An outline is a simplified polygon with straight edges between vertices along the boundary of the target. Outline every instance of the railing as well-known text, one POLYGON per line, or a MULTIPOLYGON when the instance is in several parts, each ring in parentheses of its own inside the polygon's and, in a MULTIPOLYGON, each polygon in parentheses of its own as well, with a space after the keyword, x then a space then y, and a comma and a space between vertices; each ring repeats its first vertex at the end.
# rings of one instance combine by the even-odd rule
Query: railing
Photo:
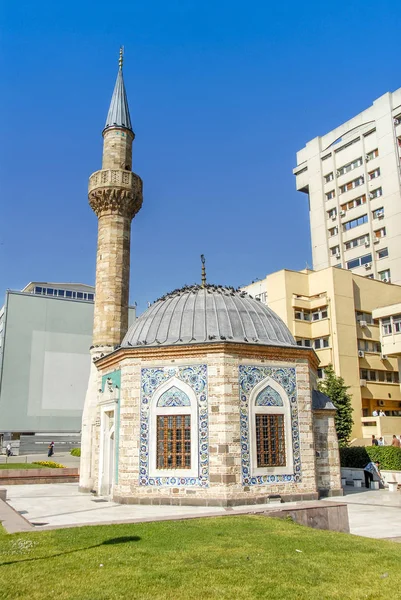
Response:
POLYGON ((362 431, 363 438, 371 438, 372 434, 378 438, 393 435, 401 436, 401 417, 392 417, 387 416, 383 417, 361 417, 362 431))
POLYGON ((90 176, 88 190, 89 192, 98 187, 112 187, 116 186, 130 189, 138 184, 139 177, 133 173, 129 171, 110 169, 105 170, 100 170, 94 173, 90 176))

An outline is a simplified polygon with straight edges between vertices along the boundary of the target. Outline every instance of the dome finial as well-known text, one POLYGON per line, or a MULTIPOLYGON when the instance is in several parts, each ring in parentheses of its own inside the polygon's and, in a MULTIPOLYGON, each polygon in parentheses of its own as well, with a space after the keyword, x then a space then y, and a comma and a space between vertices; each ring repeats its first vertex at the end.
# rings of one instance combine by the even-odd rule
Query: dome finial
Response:
POLYGON ((119 58, 119 69, 122 70, 123 62, 124 47, 122 46, 120 47, 119 58))
POLYGON ((205 287, 206 283, 206 276, 205 261, 205 257, 202 253, 201 255, 202 271, 202 287, 205 287))

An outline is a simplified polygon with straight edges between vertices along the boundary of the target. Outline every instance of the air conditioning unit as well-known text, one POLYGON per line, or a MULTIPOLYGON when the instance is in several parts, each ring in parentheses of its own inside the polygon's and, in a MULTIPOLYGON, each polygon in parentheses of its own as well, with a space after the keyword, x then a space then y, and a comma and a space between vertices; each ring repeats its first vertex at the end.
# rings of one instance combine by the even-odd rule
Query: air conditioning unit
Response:
POLYGON ((375 238, 374 243, 375 244, 376 244, 380 243, 380 239, 382 238, 375 238))
POLYGON ((384 213, 377 213, 377 218, 379 219, 383 219, 384 217, 384 213))
POLYGON ((395 125, 399 125, 400 123, 400 119, 396 118, 395 117, 394 122, 395 125))
POLYGON ((334 216, 333 214, 331 218, 333 222, 334 221, 335 221, 337 217, 335 213, 334 216))
POLYGON ((360 327, 363 328, 367 326, 367 322, 364 320, 360 320, 359 323, 360 327))
POLYGON ((370 246, 370 242, 371 241, 367 240, 365 242, 365 247, 369 247, 370 246))
POLYGON ((372 199, 375 197, 373 193, 369 193, 369 198, 372 199))
POLYGON ((362 350, 359 350, 358 353, 358 357, 360 358, 364 358, 365 354, 366 353, 362 350))
POLYGON ((367 380, 365 379, 360 379, 360 386, 362 387, 366 387, 367 383, 367 380))
POLYGON ((336 256, 335 254, 336 259, 340 259, 341 258, 341 254, 338 252, 337 254, 336 252, 336 256))
POLYGON ((345 210, 341 210, 339 214, 341 215, 339 216, 343 216, 342 217, 346 215, 346 211, 345 210))
POLYGON ((341 176, 341 172, 342 171, 338 170, 336 172, 337 177, 341 176))
POLYGON ((367 270, 371 269, 372 265, 371 263, 367 263, 364 265, 366 270, 367 270))
POLYGON ((389 283, 389 279, 385 278, 381 280, 381 281, 385 283, 389 283))
POLYGON ((368 155, 365 156, 366 162, 369 162, 370 158, 370 156, 368 155))
POLYGON ((381 359, 383 360, 387 360, 388 358, 388 356, 382 353, 381 355, 381 359))
POLYGON ((378 402, 379 406, 385 406, 385 401, 383 400, 379 400, 378 402))

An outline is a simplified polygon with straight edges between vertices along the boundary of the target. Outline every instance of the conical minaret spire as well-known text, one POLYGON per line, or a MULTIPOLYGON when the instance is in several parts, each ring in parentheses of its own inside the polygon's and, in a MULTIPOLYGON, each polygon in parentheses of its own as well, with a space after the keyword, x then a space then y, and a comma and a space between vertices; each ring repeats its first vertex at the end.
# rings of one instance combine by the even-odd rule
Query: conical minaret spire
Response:
POLYGON ((132 131, 132 127, 129 110, 128 102, 124 83, 122 67, 123 67, 123 47, 120 48, 119 67, 116 82, 111 101, 105 125, 105 130, 110 127, 123 127, 131 131, 132 131))
POLYGON ((89 181, 89 203, 98 218, 98 244, 96 274, 96 287, 93 346, 112 347, 120 343, 128 328, 128 310, 129 290, 131 221, 142 205, 142 180, 132 172, 132 145, 135 135, 132 128, 122 72, 123 52, 121 47, 117 78, 103 134, 103 156, 102 169, 92 174, 89 181))

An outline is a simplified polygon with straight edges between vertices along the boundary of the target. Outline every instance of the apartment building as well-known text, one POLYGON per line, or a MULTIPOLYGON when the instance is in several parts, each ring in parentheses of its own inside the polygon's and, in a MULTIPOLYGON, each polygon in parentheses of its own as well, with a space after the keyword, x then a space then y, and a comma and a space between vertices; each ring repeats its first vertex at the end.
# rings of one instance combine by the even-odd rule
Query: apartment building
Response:
POLYGON ((374 101, 373 105, 345 123, 323 136, 315 138, 297 153, 297 166, 294 170, 297 190, 308 194, 309 202, 313 265, 314 271, 333 266, 341 267, 365 277, 401 285, 401 88, 394 92, 386 94, 374 101))
POLYGON ((324 377, 323 368, 332 363, 336 373, 344 378, 352 397, 354 425, 353 438, 370 438, 372 433, 379 430, 370 419, 374 410, 381 410, 386 414, 387 424, 392 433, 401 434, 401 395, 398 365, 398 357, 383 350, 384 343, 375 311, 378 307, 399 304, 399 313, 401 316, 401 287, 370 279, 347 270, 330 267, 319 271, 304 270, 299 272, 284 270, 268 275, 265 279, 253 283, 243 288, 249 293, 264 302, 282 318, 294 336, 298 344, 314 348, 320 360, 319 376, 324 377))

